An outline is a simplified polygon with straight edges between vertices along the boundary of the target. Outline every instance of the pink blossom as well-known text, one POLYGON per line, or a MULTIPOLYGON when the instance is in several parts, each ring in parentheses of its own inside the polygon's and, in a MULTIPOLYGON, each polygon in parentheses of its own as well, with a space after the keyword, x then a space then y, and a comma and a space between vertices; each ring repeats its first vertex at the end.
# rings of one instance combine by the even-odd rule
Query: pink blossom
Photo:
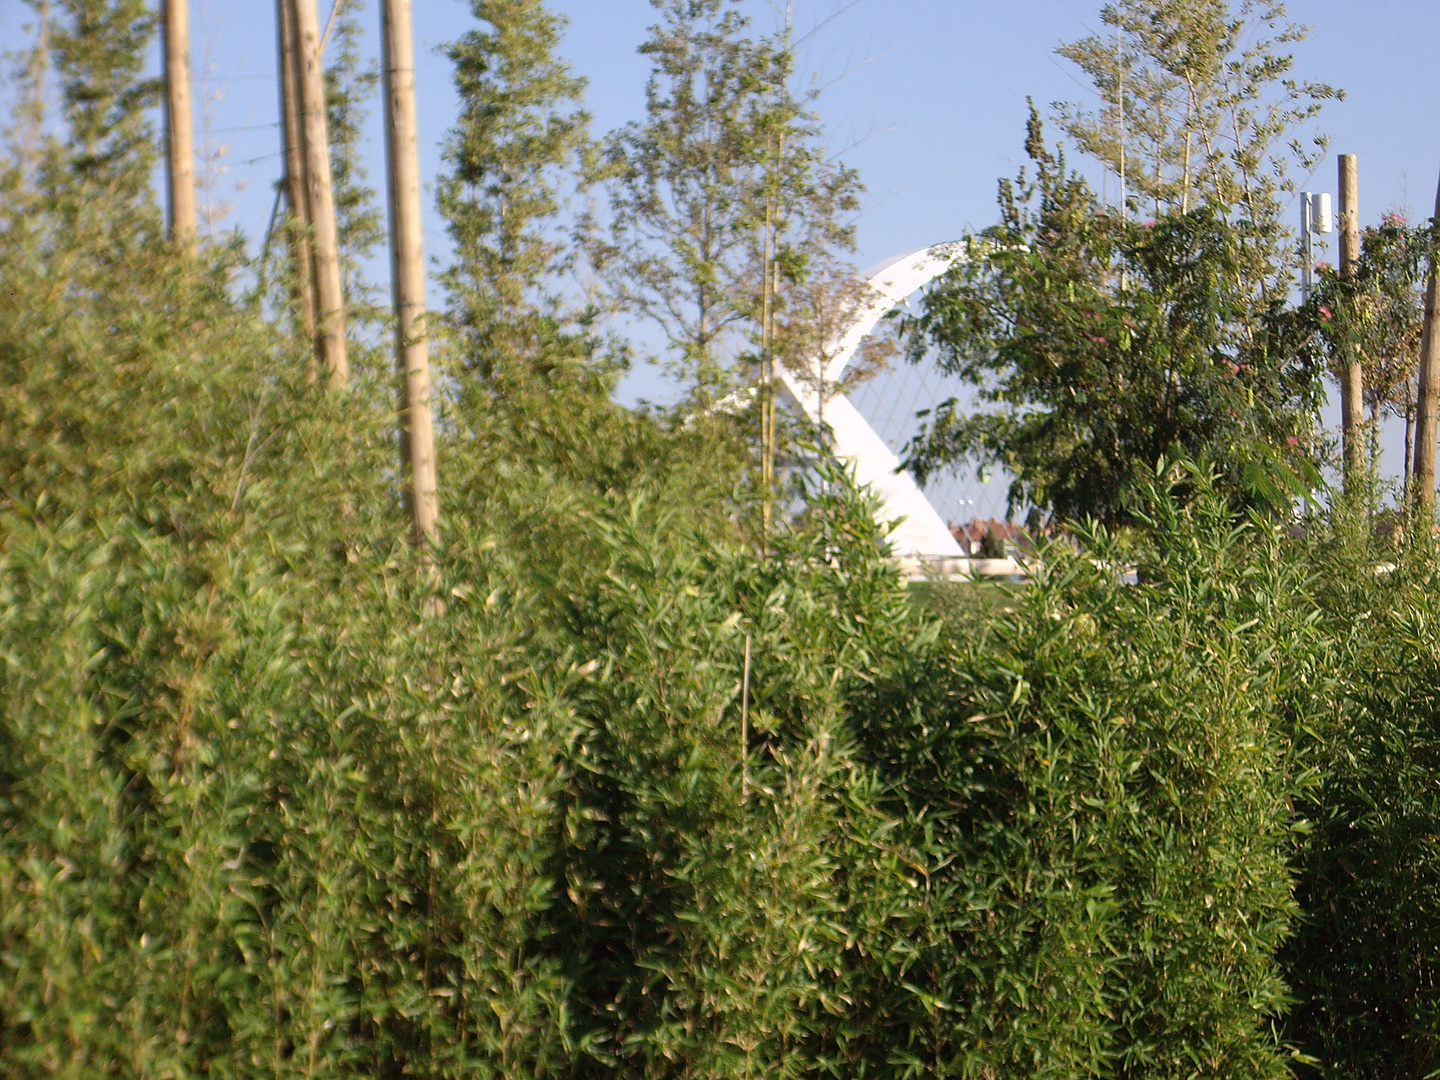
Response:
POLYGON ((1091 335, 1090 340, 1097 344, 1104 345, 1108 343, 1106 338, 1102 336, 1091 335))
POLYGON ((1286 440, 1287 444, 1292 447, 1298 446, 1299 439, 1293 435, 1289 435, 1286 440))
POLYGON ((1143 223, 1143 227, 1148 229, 1153 227, 1157 224, 1155 219, 1148 219, 1143 223))
POLYGON ((1330 307, 1323 305, 1319 305, 1317 309, 1323 321, 1332 321, 1333 317, 1333 312, 1330 307))
POLYGON ((1331 264, 1322 261, 1315 264, 1315 269, 1321 273, 1331 270, 1331 264))

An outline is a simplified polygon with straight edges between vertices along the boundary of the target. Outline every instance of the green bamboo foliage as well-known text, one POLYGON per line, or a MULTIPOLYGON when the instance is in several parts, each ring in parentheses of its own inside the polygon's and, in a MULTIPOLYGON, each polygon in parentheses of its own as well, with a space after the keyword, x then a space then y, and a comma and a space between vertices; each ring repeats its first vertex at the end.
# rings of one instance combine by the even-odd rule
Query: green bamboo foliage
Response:
POLYGON ((92 216, 92 226, 102 224, 120 231, 157 228, 158 213, 149 175, 157 160, 157 150, 147 109, 158 102, 158 82, 144 78, 146 53, 156 33, 156 18, 144 0, 60 0, 54 5, 56 20, 49 43, 60 87, 63 119, 69 131, 62 154, 51 161, 46 185, 54 197, 77 213, 82 203, 102 201, 105 214, 92 216))
POLYGON ((1271 1025, 1285 997, 1274 954, 1294 911, 1286 862, 1294 772, 1283 727, 1314 708, 1296 688, 1306 630, 1284 598, 1292 575, 1262 527, 1236 529, 1213 499, 1184 514, 1158 500, 1160 547, 1137 554, 1099 533, 1007 612, 944 628, 910 604, 866 504, 831 474, 765 560, 747 553, 737 516, 713 488, 717 442, 690 431, 667 432, 588 393, 555 392, 472 412, 452 430, 459 512, 431 573, 420 573, 389 525, 384 409, 318 410, 284 338, 261 330, 217 288, 136 256, 123 293, 82 277, 57 294, 49 268, 81 252, 6 252, 5 273, 27 303, 0 316, 4 502, 0 510, 0 798, 0 1067, 13 1076, 302 1075, 986 1076, 1026 1069, 1041 1075, 1281 1075, 1285 1059, 1271 1025), (1120 586, 1108 568, 1141 557, 1143 586, 1120 586), (419 624, 413 613, 438 591, 446 610, 419 624), (589 454, 576 429, 604 436, 589 454))
POLYGON ((1434 1018, 1437 1001, 1434 957, 1439 925, 1431 916, 1440 880, 1433 842, 1437 817, 1436 762, 1436 621, 1433 553, 1422 544, 1397 558, 1389 544, 1357 544, 1341 528, 1316 538, 1317 592, 1331 626, 1341 692, 1335 710, 1311 731, 1318 777, 1300 809, 1313 823, 1298 861, 1297 899, 1308 914, 1284 954, 1297 1002, 1287 1022, 1287 1036, 1313 1060, 1302 1076, 1426 1075, 1440 1065, 1434 1018), (1335 569, 1359 559, 1398 563, 1390 574, 1336 576, 1335 569))
POLYGON ((964 638, 879 697, 865 745, 893 783, 915 859, 911 906, 884 928, 872 1008, 886 1021, 860 1033, 850 1053, 901 1064, 908 1074, 1081 1076, 1285 1076, 1287 1052, 1272 1028, 1288 999, 1275 954, 1295 915, 1288 871, 1290 800, 1305 777, 1291 750, 1290 723, 1318 708, 1306 684, 1313 639, 1285 598, 1293 587, 1273 535, 1258 526, 1231 526, 1211 494, 1185 514, 1165 497, 1154 505, 1157 548, 1138 552, 1096 531, 1087 536, 1078 560, 1055 548, 1046 552, 1046 572, 1009 616, 964 625, 964 638), (1139 558, 1142 586, 1123 585, 1114 570, 1139 558))
MULTIPOLYGON (((163 247, 139 177, 149 167, 143 122, 120 107, 148 26, 141 8, 73 3, 57 7, 70 114, 24 228, 0 236, 0 563, 0 1074, 9 1077, 821 1078, 1149 1078, 1422 1075, 1436 1067, 1432 950, 1435 587, 1425 550, 1376 575, 1376 552, 1294 537, 1237 512, 1200 468, 1164 468, 1133 485, 1123 530, 1074 525, 1023 589, 911 588, 900 579, 869 499, 829 464, 778 513, 764 556, 751 551, 744 423, 670 427, 609 401, 603 379, 582 366, 497 393, 467 393, 442 430, 455 481, 446 529, 424 562, 395 534, 390 405, 363 379, 342 405, 305 387, 306 348, 233 293, 235 254, 177 267, 163 247)), ((545 359, 537 261, 557 188, 535 187, 526 264, 504 265, 485 159, 453 220, 483 257, 461 277, 475 308, 520 295, 505 360, 545 359)), ((541 65, 557 25, 518 0, 475 9, 529 29, 504 55, 541 65)), ((508 121, 508 155, 566 98, 563 78, 508 121)), ((480 57, 504 53, 493 36, 457 45, 485 101, 480 57)), ((738 33, 731 7, 697 2, 694 11, 738 33)), ((543 145, 529 164, 545 175, 558 159, 543 145)))

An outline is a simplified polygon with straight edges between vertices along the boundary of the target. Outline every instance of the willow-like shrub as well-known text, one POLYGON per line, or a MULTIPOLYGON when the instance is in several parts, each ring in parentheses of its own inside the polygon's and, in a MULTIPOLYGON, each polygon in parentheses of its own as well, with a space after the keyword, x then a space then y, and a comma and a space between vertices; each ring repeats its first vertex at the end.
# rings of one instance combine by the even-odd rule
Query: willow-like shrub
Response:
POLYGON ((584 379, 456 400, 443 428, 448 487, 443 542, 423 560, 409 549, 396 495, 388 391, 379 363, 341 398, 305 386, 303 350, 229 295, 224 274, 121 251, 122 270, 52 237, 48 249, 0 245, 0 269, 17 299, 0 313, 0 1069, 14 1077, 352 1077, 1253 1076, 1283 1074, 1286 1055, 1272 1027, 1286 998, 1274 956, 1294 914, 1286 857, 1296 773, 1287 732, 1305 710, 1310 625, 1286 601, 1294 573, 1264 526, 1235 526, 1213 500, 1154 498, 1153 545, 1132 550, 1099 532, 1048 553, 1045 574, 1004 609, 938 622, 910 601, 865 500, 829 469, 762 554, 746 531, 747 495, 716 463, 744 460, 743 430, 675 430, 617 408, 584 379), (1138 557, 1141 585, 1121 585, 1115 568, 1138 557))
POLYGON ((1298 860, 1297 897, 1305 914, 1283 955, 1296 1003, 1288 1019, 1287 1035, 1312 1061, 1299 1075, 1325 1078, 1427 1076, 1440 1067, 1440 970, 1436 959, 1440 954, 1440 853, 1434 840, 1440 832, 1440 697, 1440 623, 1434 553, 1422 537, 1408 552, 1326 539, 1314 561, 1326 571, 1318 595, 1336 656, 1337 705, 1311 732, 1319 779, 1298 808, 1313 823, 1298 860))
POLYGON ((1309 776, 1293 749, 1292 724, 1317 708, 1314 624, 1291 601, 1302 579, 1275 532, 1260 522, 1235 524, 1213 495, 1202 491, 1183 512, 1169 495, 1150 492, 1146 542, 1131 546, 1097 528, 1078 537, 1078 550, 1051 546, 1037 581, 996 619, 957 623, 945 649, 876 696, 862 743, 892 789, 914 856, 912 909, 883 928, 866 1014, 877 1018, 853 1048, 876 1071, 884 1061, 915 1075, 1076 1077, 1286 1076, 1290 1052, 1275 1032, 1288 998, 1276 955, 1297 914, 1291 893, 1292 800, 1309 776), (1119 569, 1138 564, 1139 585, 1122 584, 1119 569))

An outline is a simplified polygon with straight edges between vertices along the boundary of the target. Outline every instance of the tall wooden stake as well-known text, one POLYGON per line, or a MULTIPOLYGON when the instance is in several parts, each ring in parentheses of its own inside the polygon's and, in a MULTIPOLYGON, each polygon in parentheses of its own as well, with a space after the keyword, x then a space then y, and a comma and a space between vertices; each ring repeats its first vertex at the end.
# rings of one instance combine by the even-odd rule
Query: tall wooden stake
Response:
MULTIPOLYGON (((1365 473, 1364 418, 1363 407, 1363 376, 1359 356, 1348 354, 1343 357, 1340 375, 1343 451, 1343 481, 1346 492, 1353 496, 1362 490, 1365 473)), ((1356 155, 1343 153, 1338 159, 1339 191, 1340 272, 1344 276, 1353 275, 1359 258, 1358 172, 1356 155)))
MULTIPOLYGON (((761 451, 762 521, 762 550, 768 552, 772 528, 773 466, 774 456, 772 420, 774 360, 773 310, 775 301, 772 269, 775 258, 775 199, 771 190, 767 190, 763 243, 762 275, 761 362, 759 389, 759 404, 761 451)), ((767 178, 767 189, 773 184, 773 178, 767 178)))
POLYGON ((428 542, 435 538, 438 509, 438 496, 426 320, 423 245, 410 0, 382 0, 382 23, 393 296, 396 319, 396 357, 401 380, 402 456, 407 473, 406 497, 417 542, 428 542))
POLYGON ((741 738, 740 747, 742 790, 742 800, 748 799, 748 750, 749 728, 748 719, 751 664, 751 636, 747 631, 744 641, 744 656, 742 684, 741 738))
POLYGON ((776 437, 776 363, 780 270, 778 251, 780 203, 779 178, 784 159, 785 133, 783 129, 776 135, 776 154, 772 174, 766 178, 766 211, 762 273, 762 356, 760 386, 762 521, 764 549, 768 555, 773 526, 776 489, 775 481, 776 437))
POLYGON ((349 377, 344 306, 328 138, 323 66, 316 0, 294 0, 296 64, 299 87, 301 128, 307 201, 312 232, 316 321, 315 337, 316 354, 332 389, 346 387, 349 377))
MULTIPOLYGON (((307 339, 314 342, 316 317, 314 308, 313 265, 309 231, 308 201, 300 117, 298 56, 295 44, 294 0, 277 0, 281 118, 284 169, 283 186, 290 217, 286 233, 295 283, 292 292, 297 317, 307 339)), ((319 377, 312 347, 310 382, 319 377)))
POLYGON ((167 140, 167 172, 169 192, 169 234, 172 242, 186 252, 194 252, 197 219, 195 198, 193 119, 191 101, 188 24, 188 0, 162 0, 163 43, 166 98, 165 121, 167 140))
MULTIPOLYGON (((1414 458, 1414 498, 1422 526, 1427 528, 1434 509, 1437 438, 1437 407, 1440 403, 1440 329, 1436 326, 1437 312, 1440 308, 1440 280, 1433 260, 1426 286, 1418 388, 1414 458)), ((1437 189, 1435 215, 1440 218, 1440 189, 1437 189)))

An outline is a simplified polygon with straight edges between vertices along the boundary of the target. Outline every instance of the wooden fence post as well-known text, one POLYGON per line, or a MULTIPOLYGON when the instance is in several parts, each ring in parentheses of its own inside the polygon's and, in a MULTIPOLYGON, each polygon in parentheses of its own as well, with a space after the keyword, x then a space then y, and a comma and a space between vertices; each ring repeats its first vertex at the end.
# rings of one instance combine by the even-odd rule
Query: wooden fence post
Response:
MULTIPOLYGON (((1343 450, 1343 481, 1345 491, 1353 497, 1363 489, 1365 466, 1363 377, 1360 357, 1348 353, 1342 358, 1340 373, 1343 450)), ((1358 172, 1356 155, 1343 153, 1339 158, 1339 225, 1340 241, 1339 264, 1342 276, 1353 276, 1359 257, 1358 172)))
POLYGON ((323 67, 316 0, 293 0, 295 23, 295 53, 299 87, 301 128, 308 210, 312 234, 316 311, 315 350, 332 390, 347 386, 349 377, 344 304, 333 193, 323 67))
POLYGON ((170 239, 178 248, 192 255, 195 249, 197 221, 194 170, 193 120, 191 98, 188 23, 188 0, 162 0, 162 15, 165 88, 165 115, 170 239))
MULTIPOLYGON (((1437 311, 1440 307, 1440 279, 1433 259, 1425 291, 1423 329, 1418 384, 1414 460, 1414 502, 1422 520, 1417 524, 1428 530, 1434 510, 1437 439, 1437 406, 1440 402, 1440 337, 1436 325, 1437 311)), ((1435 215, 1440 218, 1440 189, 1437 189, 1435 215)))
POLYGON ((429 542, 436 537, 438 498, 425 302, 425 275, 414 79, 413 43, 409 0, 382 0, 382 25, 393 298, 396 321, 396 360, 401 383, 402 452, 406 478, 406 498, 417 542, 429 542))
POLYGON ((314 347, 316 320, 313 280, 314 271, 309 231, 308 201, 300 117, 299 77, 295 36, 294 0, 277 0, 280 102, 284 176, 282 181, 290 218, 285 232, 295 281, 292 297, 304 336, 312 343, 310 370, 312 383, 318 376, 314 347))

